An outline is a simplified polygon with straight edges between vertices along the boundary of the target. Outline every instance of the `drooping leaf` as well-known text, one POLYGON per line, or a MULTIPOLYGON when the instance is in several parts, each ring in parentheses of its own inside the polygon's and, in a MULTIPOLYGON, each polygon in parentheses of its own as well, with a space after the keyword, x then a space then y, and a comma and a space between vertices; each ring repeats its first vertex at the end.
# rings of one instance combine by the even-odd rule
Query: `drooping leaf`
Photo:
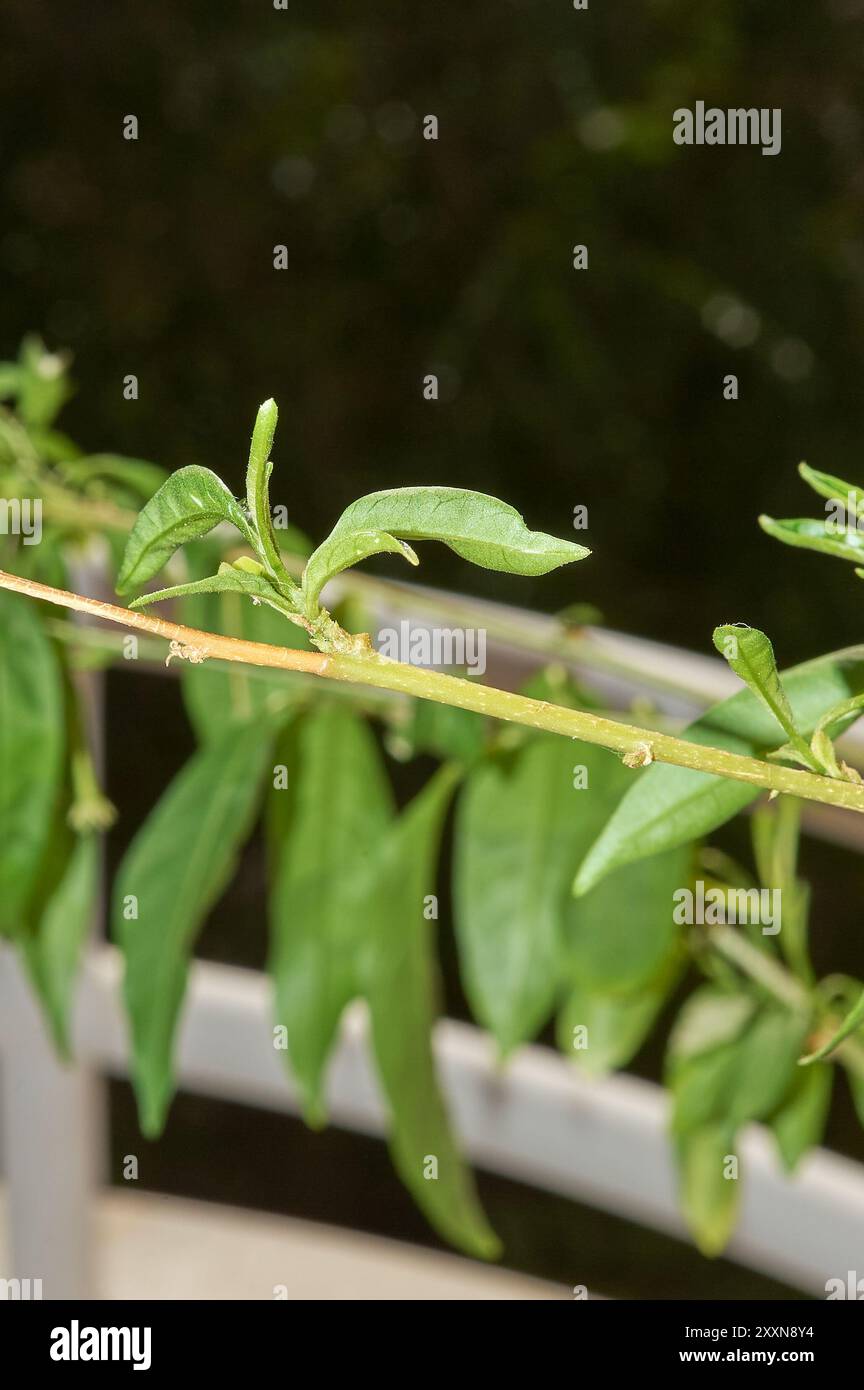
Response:
POLYGON ((844 528, 830 521, 805 518, 777 520, 764 515, 759 517, 759 524, 767 534, 793 547, 811 550, 860 564, 864 561, 864 534, 854 529, 844 528))
POLYGON ((204 918, 232 875, 239 850, 247 836, 255 814, 265 767, 271 753, 272 733, 265 720, 227 730, 223 738, 202 748, 176 777, 133 840, 117 872, 113 901, 114 935, 125 957, 124 997, 131 1030, 133 1078, 143 1133, 154 1137, 161 1129, 174 1087, 172 1059, 175 1030, 185 990, 189 956, 204 918))
MULTIPOLYGON (((582 898, 574 899, 568 891, 564 907, 565 962, 568 973, 588 987, 598 990, 633 990, 650 980, 669 956, 679 931, 673 917, 675 891, 688 885, 692 877, 692 852, 687 845, 619 869, 582 898)), ((620 785, 620 778, 630 778, 626 769, 613 762, 613 782, 620 785)))
POLYGON ((738 995, 724 996, 709 985, 698 992, 685 1008, 684 1017, 670 1039, 668 1058, 668 1080, 674 1099, 673 1131, 678 1135, 719 1120, 735 1128, 750 1121, 766 1118, 778 1107, 794 1081, 798 1053, 807 1029, 807 1015, 767 1005, 745 1021, 745 1006, 738 995), (700 1017, 708 1020, 708 1030, 700 1043, 696 1021, 703 1027, 700 1017), (706 1046, 713 1020, 715 1040, 706 1046))
POLYGON ((314 581, 306 583, 308 601, 313 604, 331 570, 329 556, 342 556, 342 544, 354 534, 379 531, 404 541, 435 540, 445 544, 459 556, 487 569, 536 576, 589 555, 589 551, 580 545, 528 530, 517 510, 493 497, 463 489, 442 487, 410 487, 369 494, 350 505, 342 515, 333 531, 309 562, 314 581))
POLYGON ((22 938, 22 948, 31 977, 59 1052, 65 1057, 69 1056, 69 1018, 75 982, 88 935, 92 927, 98 886, 98 843, 95 835, 85 835, 79 839, 67 863, 66 870, 47 904, 35 931, 22 938))
POLYGON ((612 805, 604 778, 606 768, 617 765, 604 750, 580 745, 577 756, 571 743, 546 735, 531 739, 513 752, 491 755, 472 768, 459 800, 456 824, 454 876, 454 909, 462 979, 477 1020, 493 1033, 504 1053, 534 1035, 550 1012, 561 978, 564 960, 564 908, 574 867, 612 805), (574 787, 574 762, 586 766, 588 786, 580 790, 574 787))
POLYGON ((342 532, 336 531, 314 551, 307 564, 303 578, 304 606, 307 616, 314 617, 318 610, 320 593, 328 581, 345 570, 376 554, 397 553, 415 567, 419 564, 418 557, 411 546, 385 531, 367 528, 342 532))
MULTIPOLYGON (((221 738, 230 725, 264 716, 275 717, 281 709, 288 715, 302 698, 305 688, 302 679, 291 672, 209 661, 197 666, 184 661, 181 676, 185 708, 200 742, 221 738)), ((241 594, 229 591, 217 594, 195 589, 183 597, 182 620, 193 628, 278 646, 306 649, 309 645, 304 631, 264 602, 256 606, 241 594)), ((218 550, 207 540, 187 546, 185 560, 194 582, 210 573, 218 562, 218 550)))
POLYGON ((834 1068, 827 1066, 801 1070, 794 1079, 788 1094, 779 1108, 769 1121, 784 1165, 789 1173, 793 1172, 806 1152, 821 1142, 830 1105, 834 1068))
POLYGON ((766 635, 759 630, 743 624, 721 625, 714 630, 713 639, 716 648, 735 672, 759 698, 778 723, 778 742, 781 732, 791 741, 802 738, 795 725, 793 712, 778 672, 772 644, 766 635))
MULTIPOLYGON (((685 768, 655 764, 643 772, 613 814, 580 867, 575 886, 576 893, 585 893, 616 866, 698 839, 717 828, 760 795, 759 790, 739 782, 685 768)), ((821 715, 843 700, 864 691, 864 647, 853 647, 806 663, 783 673, 783 680, 797 727, 809 737, 821 715)), ((750 690, 743 690, 711 708, 684 732, 691 742, 757 756, 776 746, 776 721, 750 690)))
POLYGON ((322 1087, 324 1072, 344 1007, 357 991, 357 883, 393 817, 392 796, 377 745, 365 722, 346 708, 324 703, 298 722, 289 735, 286 787, 271 791, 271 845, 273 868, 270 902, 270 969, 275 989, 277 1022, 287 1029, 289 1063, 301 1086, 311 1122, 323 1120, 322 1087))
POLYGON ((797 1058, 808 1027, 807 1015, 766 1005, 760 1012, 744 1033, 738 1044, 739 1071, 728 1100, 727 1114, 733 1124, 740 1125, 755 1120, 764 1120, 779 1106, 797 1076, 797 1058))
POLYGON ((189 465, 172 474, 141 511, 129 537, 117 581, 117 590, 121 595, 141 586, 156 574, 179 547, 189 541, 207 534, 221 522, 231 522, 254 549, 254 534, 242 508, 219 478, 212 471, 197 465, 189 465))
POLYGON ((34 891, 39 868, 51 830, 53 815, 59 794, 65 738, 63 690, 57 656, 43 628, 35 606, 27 600, 4 591, 0 595, 0 935, 15 935, 23 929, 23 914, 34 891))
POLYGON ((864 494, 856 487, 832 475, 814 469, 802 462, 798 470, 801 477, 823 498, 843 502, 851 521, 855 519, 864 511, 864 494))
POLYGON ((493 1032, 504 1052, 534 1035, 547 1016, 563 982, 597 991, 625 991, 652 978, 668 955, 677 930, 673 921, 673 891, 690 879, 690 850, 675 850, 615 876, 576 903, 569 892, 573 871, 634 776, 605 750, 544 736, 479 762, 468 777, 457 814, 454 882, 456 929, 464 985, 477 1019, 493 1032))
POLYGON ((434 870, 442 824, 457 773, 444 767, 390 829, 368 868, 360 908, 365 914, 364 948, 361 953, 363 991, 370 1009, 372 1042, 380 1080, 392 1118, 391 1150, 398 1173, 433 1226, 449 1241, 472 1255, 492 1259, 500 1247, 479 1205, 470 1172, 466 1166, 453 1133, 436 1072, 431 1035, 437 1012, 438 983, 431 920, 427 920, 426 903, 434 888, 434 870))
POLYGON ((734 1129, 724 1123, 709 1123, 690 1130, 678 1137, 676 1147, 680 1178, 680 1201, 687 1224, 700 1251, 708 1258, 722 1253, 734 1229, 739 1206, 740 1186, 736 1165, 730 1161, 736 1158, 734 1129))

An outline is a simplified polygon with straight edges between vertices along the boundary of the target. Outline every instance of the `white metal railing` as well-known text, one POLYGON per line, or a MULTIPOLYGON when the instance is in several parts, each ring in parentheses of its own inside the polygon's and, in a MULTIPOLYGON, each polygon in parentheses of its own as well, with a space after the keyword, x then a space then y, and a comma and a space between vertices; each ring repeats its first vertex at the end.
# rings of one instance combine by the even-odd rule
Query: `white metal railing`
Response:
MULTIPOLYGON (((502 1073, 490 1039, 474 1027, 446 1020, 437 1025, 436 1052, 455 1121, 468 1156, 481 1167, 675 1235, 685 1234, 677 1209, 667 1126, 667 1098, 659 1087, 626 1075, 588 1081, 551 1050, 536 1046, 522 1047, 502 1073)), ((46 1297, 86 1297, 92 1286, 92 1199, 99 1182, 100 1123, 92 1105, 98 1075, 127 1075, 126 1033, 119 998, 121 964, 114 947, 95 948, 87 961, 77 1005, 74 1034, 78 1066, 66 1069, 55 1060, 30 990, 10 949, 0 954, 0 1032, 4 1145, 15 1276, 42 1278, 46 1297)), ((782 1176, 767 1134, 751 1126, 739 1146, 743 1201, 742 1222, 728 1252, 732 1259, 823 1297, 826 1281, 859 1267, 864 1243, 864 1167, 820 1149, 809 1156, 794 1181, 782 1176)), ((197 961, 193 967, 178 1048, 177 1075, 183 1089, 292 1114, 300 1113, 299 1099, 273 1041, 269 981, 256 972, 197 961)), ((327 1099, 333 1124, 375 1136, 386 1133, 385 1113, 369 1061, 364 1008, 350 1008, 330 1073, 327 1099)), ((574 1251, 573 1283, 583 1283, 574 1251)))

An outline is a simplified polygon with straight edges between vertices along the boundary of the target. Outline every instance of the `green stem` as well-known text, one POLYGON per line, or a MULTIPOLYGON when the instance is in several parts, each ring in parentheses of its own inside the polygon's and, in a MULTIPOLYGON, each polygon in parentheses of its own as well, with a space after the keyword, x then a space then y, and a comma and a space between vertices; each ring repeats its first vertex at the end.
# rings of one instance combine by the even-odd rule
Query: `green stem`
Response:
POLYGON ((74 594, 0 571, 0 587, 160 636, 177 644, 177 655, 184 655, 184 649, 203 659, 213 657, 284 670, 299 670, 331 679, 402 693, 606 747, 622 755, 629 765, 640 766, 657 761, 740 781, 757 788, 786 793, 864 813, 864 785, 844 782, 690 742, 664 733, 631 726, 583 711, 565 708, 463 679, 391 661, 372 651, 332 654, 287 649, 207 633, 74 594))

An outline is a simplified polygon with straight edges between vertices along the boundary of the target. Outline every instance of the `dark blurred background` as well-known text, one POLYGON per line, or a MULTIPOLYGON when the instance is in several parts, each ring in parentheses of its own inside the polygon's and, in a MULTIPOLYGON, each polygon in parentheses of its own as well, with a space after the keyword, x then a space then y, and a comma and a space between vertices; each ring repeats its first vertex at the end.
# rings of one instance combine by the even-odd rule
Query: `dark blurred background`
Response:
MULTIPOLYGON (((578 599, 596 603, 612 626, 706 651, 716 622, 748 620, 771 633, 782 665, 861 638, 861 589, 846 565, 783 549, 757 530, 756 515, 819 512, 793 471, 799 459, 859 482, 864 303, 863 0, 606 0, 578 13, 568 0, 445 0, 408 6, 377 0, 323 0, 277 12, 268 0, 33 4, 5 0, 0 21, 0 79, 4 101, 0 259, 3 357, 29 329, 74 352, 78 391, 62 422, 82 446, 152 459, 168 467, 203 461, 239 488, 255 406, 272 393, 281 405, 274 498, 316 539, 358 493, 411 482, 460 484, 502 495, 539 527, 567 535, 575 504, 588 505, 590 562, 535 582, 484 573, 431 546, 423 553, 423 579, 552 611, 578 599), (703 100, 717 106, 782 107, 782 153, 765 158, 757 148, 680 148, 672 143, 672 110, 703 100), (442 399, 423 400, 422 378, 438 373, 442 399), (572 269, 573 243, 589 246, 589 269, 572 269), (740 400, 723 400, 725 374, 738 375, 740 400), (424 115, 438 116, 439 140, 422 139, 424 115), (122 399, 127 373, 139 376, 139 400, 122 399), (123 139, 124 116, 138 117, 139 140, 123 139), (275 244, 287 246, 288 269, 273 270, 275 244)), ((343 1220, 342 1209, 302 1194, 301 1174, 349 1141, 358 1162, 331 1159, 355 1223, 423 1238, 424 1229, 372 1141, 311 1137, 284 1120, 256 1118, 281 1134, 282 1184, 227 1153, 220 1196, 343 1220)), ((179 705, 173 686, 114 677, 111 791, 125 812, 124 840, 172 773, 177 751, 134 757, 149 717, 169 727, 179 705)), ((562 1212, 506 1192, 490 1214, 515 1230, 509 1261, 568 1282, 574 1238, 587 1250, 592 1216, 562 1212)), ((858 861, 834 850, 808 850, 834 967, 861 971, 858 861)), ((181 1177, 198 1133, 220 1133, 219 1106, 181 1099, 154 1164, 162 1185, 209 1195, 181 1177)), ((236 925, 261 891, 255 863, 209 930, 209 954, 258 962, 260 942, 237 949, 236 925)), ((655 1297, 692 1281, 704 1263, 679 1246, 653 1270, 655 1297)), ((594 1238, 598 1278, 622 1293, 621 1233, 601 1224, 594 1238), (619 1252, 613 1275, 602 1264, 609 1247, 619 1252)), ((115 1120, 127 1146, 135 1132, 125 1091, 118 1090, 115 1120)), ((842 1108, 837 1144, 854 1151, 859 1137, 842 1108)), ((637 1232, 650 1271, 653 1238, 637 1232)))

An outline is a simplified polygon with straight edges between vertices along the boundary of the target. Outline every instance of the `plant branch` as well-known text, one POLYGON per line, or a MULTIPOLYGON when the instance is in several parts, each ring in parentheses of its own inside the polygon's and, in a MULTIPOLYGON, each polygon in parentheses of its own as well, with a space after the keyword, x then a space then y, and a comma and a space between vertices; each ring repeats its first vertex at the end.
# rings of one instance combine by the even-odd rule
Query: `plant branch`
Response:
POLYGON ((478 684, 468 680, 392 661, 371 650, 360 653, 318 653, 278 647, 209 633, 68 592, 0 571, 0 587, 157 636, 177 645, 171 654, 199 661, 211 658, 300 672, 406 694, 606 747, 620 754, 633 766, 662 762, 741 781, 757 788, 790 794, 864 813, 864 787, 690 742, 683 739, 478 684))

